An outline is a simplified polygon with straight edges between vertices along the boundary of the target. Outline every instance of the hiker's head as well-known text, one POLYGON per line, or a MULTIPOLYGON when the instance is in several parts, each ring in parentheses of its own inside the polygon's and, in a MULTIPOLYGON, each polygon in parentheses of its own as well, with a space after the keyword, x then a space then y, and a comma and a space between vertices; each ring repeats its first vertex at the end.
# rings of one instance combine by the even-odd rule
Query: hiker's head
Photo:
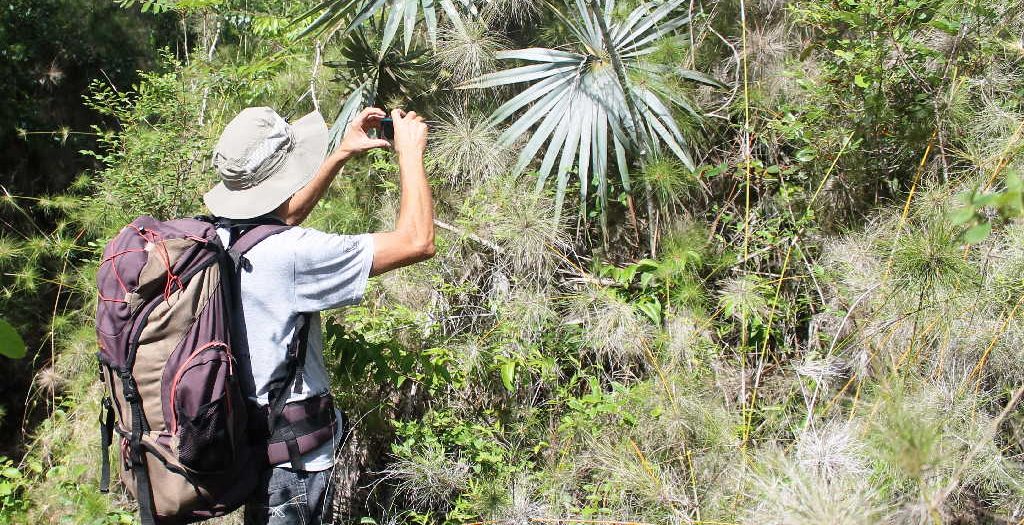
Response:
POLYGON ((234 219, 246 219, 260 216, 275 210, 313 178, 326 153, 328 142, 328 129, 319 112, 313 112, 289 124, 272 109, 265 107, 251 107, 243 110, 227 125, 214 149, 213 164, 222 181, 204 195, 204 202, 214 215, 234 219))

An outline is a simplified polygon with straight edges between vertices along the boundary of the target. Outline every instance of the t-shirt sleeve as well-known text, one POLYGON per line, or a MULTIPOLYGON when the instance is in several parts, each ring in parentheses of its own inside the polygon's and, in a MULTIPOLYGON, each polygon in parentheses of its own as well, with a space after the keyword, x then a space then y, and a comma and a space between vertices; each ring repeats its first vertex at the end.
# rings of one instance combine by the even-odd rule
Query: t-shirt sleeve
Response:
POLYGON ((314 312, 358 303, 362 300, 372 264, 374 247, 372 234, 350 235, 331 234, 310 229, 302 229, 296 241, 294 270, 295 278, 295 305, 298 312, 314 312))

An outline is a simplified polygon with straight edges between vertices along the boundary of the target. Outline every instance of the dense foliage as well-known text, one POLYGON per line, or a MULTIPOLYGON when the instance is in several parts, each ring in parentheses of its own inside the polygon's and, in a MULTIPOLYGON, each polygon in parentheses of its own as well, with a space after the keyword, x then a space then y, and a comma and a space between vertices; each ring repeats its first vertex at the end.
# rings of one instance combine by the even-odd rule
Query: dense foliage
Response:
MULTIPOLYGON (((84 102, 111 122, 87 153, 97 164, 57 196, 5 196, 8 210, 47 209, 53 223, 13 229, 0 236, 0 306, 56 287, 67 302, 38 313, 51 357, 35 376, 33 394, 50 414, 26 437, 24 457, 0 463, 0 522, 130 523, 132 504, 123 492, 106 497, 95 490, 98 399, 91 322, 92 274, 103 240, 138 213, 170 217, 201 211, 200 195, 213 181, 207 153, 225 121, 247 105, 271 105, 290 118, 317 107, 340 129, 362 104, 412 108, 432 118, 428 163, 440 233, 435 259, 374 279, 364 304, 325 314, 325 339, 337 397, 355 425, 338 457, 336 521, 370 523, 840 524, 1019 523, 1024 519, 1024 310, 1024 236, 1020 153, 1024 146, 1024 15, 1014 1, 920 0, 584 1, 476 0, 329 0, 315 6, 288 1, 187 0, 127 3, 125 9, 177 14, 189 45, 144 73, 130 91, 98 78, 84 102)), ((378 151, 345 167, 309 225, 350 234, 393 225, 398 193, 392 156, 378 151)))

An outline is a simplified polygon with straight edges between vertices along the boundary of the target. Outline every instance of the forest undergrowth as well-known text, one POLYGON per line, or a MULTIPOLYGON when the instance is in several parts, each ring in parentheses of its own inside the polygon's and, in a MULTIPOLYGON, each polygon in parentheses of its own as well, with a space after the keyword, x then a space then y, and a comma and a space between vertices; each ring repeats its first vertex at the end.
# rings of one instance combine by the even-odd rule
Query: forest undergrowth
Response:
MULTIPOLYGON (((1024 232, 1020 151, 1024 148, 1024 13, 1018 1, 887 0, 583 1, 486 0, 369 2, 329 0, 315 7, 288 0, 150 0, 125 6, 179 16, 183 42, 131 87, 96 79, 84 103, 113 124, 97 128, 96 169, 84 172, 61 195, 0 195, 0 307, 21 328, 47 332, 34 354, 36 376, 25 403, 43 422, 25 430, 23 455, 0 459, 0 523, 132 523, 133 505, 122 486, 105 495, 97 490, 99 439, 93 277, 104 241, 140 213, 169 218, 202 213, 200 195, 214 182, 208 154, 222 126, 246 105, 266 105, 293 119, 317 107, 338 130, 363 105, 412 108, 431 119, 428 170, 436 201, 437 257, 373 280, 363 304, 325 314, 325 344, 335 395, 353 423, 335 470, 337 523, 502 524, 1024 524, 1024 232), (55 298, 46 308, 19 306, 28 294, 55 298)), ((392 226, 398 202, 397 165, 386 151, 347 164, 307 225, 346 234, 392 226)))

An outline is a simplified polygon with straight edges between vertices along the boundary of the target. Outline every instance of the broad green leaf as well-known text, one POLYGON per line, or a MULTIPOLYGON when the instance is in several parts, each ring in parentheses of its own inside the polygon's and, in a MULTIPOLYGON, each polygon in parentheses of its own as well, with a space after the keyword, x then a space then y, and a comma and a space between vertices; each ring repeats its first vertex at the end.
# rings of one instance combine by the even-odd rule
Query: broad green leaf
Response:
MULTIPOLYGON (((298 34, 299 38, 311 35, 318 36, 346 21, 342 36, 354 31, 367 21, 382 11, 386 12, 385 28, 382 34, 382 43, 379 53, 383 56, 388 50, 393 42, 399 27, 403 28, 404 37, 403 42, 405 50, 410 49, 412 41, 416 33, 416 24, 422 11, 427 35, 431 43, 436 43, 438 19, 434 0, 326 0, 305 11, 292 20, 291 24, 297 24, 315 15, 319 15, 298 34)), ((440 0, 440 5, 453 25, 461 26, 461 20, 457 10, 449 0, 440 0)))
POLYGON ((586 58, 584 55, 558 50, 543 48, 525 48, 522 49, 503 51, 495 53, 495 58, 500 59, 519 59, 540 62, 566 62, 577 63, 586 58))
POLYGON ((984 240, 987 238, 991 231, 992 226, 990 222, 985 222, 976 225, 968 229, 963 235, 963 242, 967 244, 975 244, 984 240))
POLYGON ((640 301, 636 304, 636 308, 641 311, 644 315, 654 323, 660 325, 662 318, 662 307, 659 300, 656 298, 648 298, 650 299, 640 301))
POLYGON ((490 122, 495 123, 503 121, 509 117, 516 111, 536 100, 561 85, 569 82, 571 78, 564 76, 552 76, 533 85, 508 101, 494 111, 490 117, 490 122))
POLYGON ((994 193, 975 193, 971 201, 974 206, 979 208, 991 205, 998 199, 998 195, 994 193))
POLYGON ((26 345, 21 337, 8 322, 0 317, 0 355, 13 359, 18 359, 23 358, 26 354, 26 345))
POLYGON ((697 71, 679 67, 674 70, 675 74, 681 78, 714 87, 719 88, 725 88, 726 86, 721 82, 707 75, 697 71))
POLYGON ((516 366, 516 361, 509 359, 503 362, 500 367, 500 374, 503 385, 508 392, 514 392, 515 390, 514 382, 516 366))
POLYGON ((929 20, 929 25, 950 35, 957 36, 961 26, 958 21, 952 21, 939 17, 929 20))
POLYGON ((972 207, 964 207, 956 210, 949 214, 949 219, 953 224, 958 225, 964 224, 966 223, 975 217, 975 209, 972 207))
MULTIPOLYGON (((383 57, 387 51, 397 33, 400 23, 403 18, 403 13, 407 8, 407 3, 403 0, 391 0, 387 20, 384 29, 379 54, 383 57)), ((353 29, 356 24, 353 21, 353 29)))
POLYGON ((485 88, 530 81, 572 71, 578 69, 578 65, 574 64, 565 65, 565 63, 541 63, 488 74, 477 78, 457 87, 456 89, 485 88))
POLYGON ((348 125, 365 106, 372 105, 376 89, 376 81, 373 79, 366 79, 351 92, 344 103, 329 132, 329 147, 332 151, 337 146, 344 134, 344 132, 348 125))
POLYGON ((798 161, 803 162, 809 162, 813 160, 817 157, 817 152, 814 148, 806 147, 801 149, 796 152, 796 157, 798 161))
POLYGON ((1009 171, 1005 178, 1005 183, 1008 190, 1015 191, 1024 190, 1024 182, 1021 177, 1020 174, 1015 171, 1009 171))

